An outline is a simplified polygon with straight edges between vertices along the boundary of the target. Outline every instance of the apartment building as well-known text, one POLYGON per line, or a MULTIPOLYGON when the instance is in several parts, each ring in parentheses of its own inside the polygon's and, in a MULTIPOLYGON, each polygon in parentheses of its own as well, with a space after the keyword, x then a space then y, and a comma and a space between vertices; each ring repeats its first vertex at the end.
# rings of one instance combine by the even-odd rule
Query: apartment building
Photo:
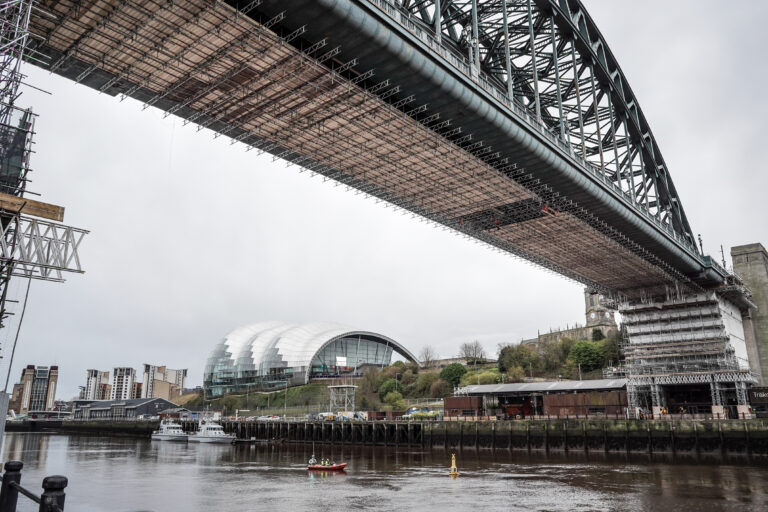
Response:
POLYGON ((103 390, 102 385, 108 385, 110 376, 108 371, 102 371, 94 369, 89 369, 87 372, 87 380, 83 395, 83 399, 90 400, 100 400, 99 396, 103 390))
POLYGON ((117 367, 113 369, 112 385, 109 400, 127 400, 132 398, 132 394, 134 391, 134 385, 136 378, 136 373, 135 369, 128 367, 117 367))
POLYGON ((142 398, 162 398, 169 400, 179 395, 186 385, 187 369, 169 369, 165 366, 158 366, 146 364, 144 366, 143 379, 142 398))

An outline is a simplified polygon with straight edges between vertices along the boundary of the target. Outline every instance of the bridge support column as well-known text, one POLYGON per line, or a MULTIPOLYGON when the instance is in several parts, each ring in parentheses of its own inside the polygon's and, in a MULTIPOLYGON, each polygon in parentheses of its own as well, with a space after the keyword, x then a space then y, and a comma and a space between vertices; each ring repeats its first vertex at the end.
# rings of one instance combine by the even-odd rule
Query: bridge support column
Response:
POLYGON ((737 409, 738 417, 742 419, 747 419, 752 417, 750 407, 748 401, 747 394, 747 390, 746 383, 742 382, 735 382, 737 401, 737 409))
POLYGON ((724 418, 726 415, 725 409, 723 406, 722 392, 721 389, 719 381, 718 383, 712 376, 710 384, 710 387, 712 399, 712 413, 713 417, 718 418, 724 418))
POLYGON ((666 408, 666 401, 663 390, 660 384, 656 383, 653 379, 651 386, 652 407, 653 417, 656 419, 661 418, 663 415, 662 411, 666 408))
POLYGON ((619 307, 625 330, 624 354, 627 361, 628 382, 627 386, 628 404, 634 415, 638 410, 645 414, 650 406, 656 419, 665 411, 670 414, 687 413, 703 413, 702 405, 710 402, 712 416, 722 418, 727 416, 725 405, 735 403, 746 406, 745 385, 757 382, 750 370, 741 309, 748 308, 751 303, 745 291, 732 283, 731 287, 692 294, 684 294, 677 288, 668 287, 667 297, 623 304, 619 307))

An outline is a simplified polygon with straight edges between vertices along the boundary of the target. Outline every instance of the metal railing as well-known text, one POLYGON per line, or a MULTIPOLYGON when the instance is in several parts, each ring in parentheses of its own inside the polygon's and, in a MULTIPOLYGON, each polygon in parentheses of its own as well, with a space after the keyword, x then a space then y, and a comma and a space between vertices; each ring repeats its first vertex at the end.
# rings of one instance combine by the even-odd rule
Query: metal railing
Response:
POLYGON ((68 483, 67 477, 57 475, 45 477, 42 483, 43 493, 39 496, 21 486, 20 482, 23 463, 19 461, 9 461, 4 464, 5 472, 2 476, 2 485, 0 489, 0 512, 16 512, 19 493, 34 502, 39 504, 39 512, 63 512, 65 499, 65 489, 68 483))

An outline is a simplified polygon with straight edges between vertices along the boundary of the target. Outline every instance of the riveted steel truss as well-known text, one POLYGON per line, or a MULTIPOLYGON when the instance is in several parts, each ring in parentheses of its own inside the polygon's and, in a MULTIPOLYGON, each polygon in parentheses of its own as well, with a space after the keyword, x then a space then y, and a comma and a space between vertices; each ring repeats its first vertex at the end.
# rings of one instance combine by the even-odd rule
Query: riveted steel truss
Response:
POLYGON ((22 215, 10 215, 6 212, 1 215, 3 219, 2 234, 0 241, 0 267, 10 266, 11 275, 16 276, 58 282, 64 281, 63 272, 84 273, 78 252, 81 242, 88 231, 22 215))
POLYGON ((632 203, 657 219, 679 236, 681 243, 698 253, 692 232, 666 165, 646 119, 622 71, 596 26, 579 0, 370 0, 375 4, 391 6, 410 15, 409 21, 431 31, 442 44, 453 46, 458 54, 464 55, 475 73, 485 77, 526 109, 587 162, 615 184, 632 203))

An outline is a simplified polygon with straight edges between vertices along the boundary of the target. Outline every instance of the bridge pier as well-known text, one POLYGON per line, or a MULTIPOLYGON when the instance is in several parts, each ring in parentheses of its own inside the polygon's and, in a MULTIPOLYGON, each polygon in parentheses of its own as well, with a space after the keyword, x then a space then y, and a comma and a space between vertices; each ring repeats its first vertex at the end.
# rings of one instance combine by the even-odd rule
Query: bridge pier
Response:
POLYGON ((672 294, 665 300, 658 299, 622 304, 619 309, 625 328, 625 354, 628 370, 627 393, 630 413, 635 416, 661 418, 670 413, 704 414, 719 418, 735 417, 748 414, 746 387, 757 382, 750 371, 743 316, 748 314, 753 305, 743 290, 735 285, 723 291, 708 291, 695 294, 672 294))

